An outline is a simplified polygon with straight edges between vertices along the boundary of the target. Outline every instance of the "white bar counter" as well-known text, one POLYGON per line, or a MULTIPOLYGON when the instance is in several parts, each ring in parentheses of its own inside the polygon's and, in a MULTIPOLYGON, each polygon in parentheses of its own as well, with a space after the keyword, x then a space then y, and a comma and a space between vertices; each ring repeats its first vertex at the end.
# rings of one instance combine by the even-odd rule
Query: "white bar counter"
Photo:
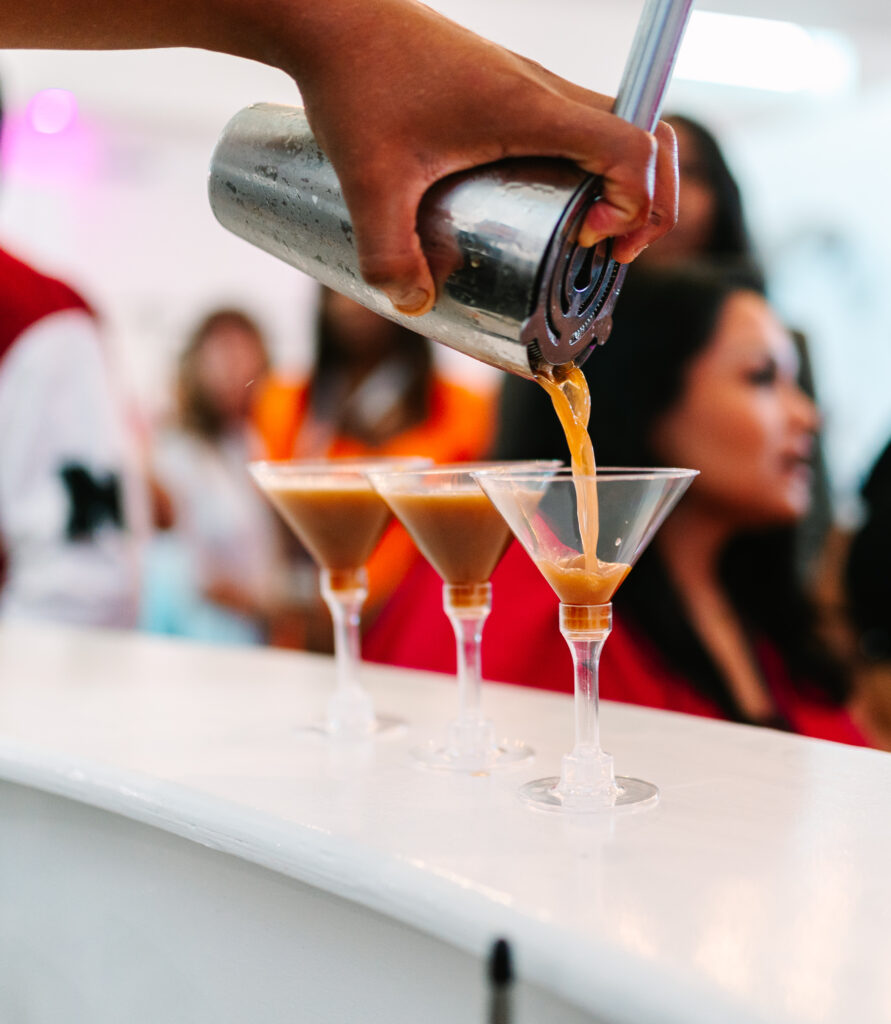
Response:
POLYGON ((564 695, 487 685, 483 702, 502 733, 527 740, 537 750, 535 761, 488 775, 463 777, 417 768, 409 758, 410 745, 438 733, 454 711, 455 685, 446 677, 368 666, 364 674, 379 711, 401 713, 412 725, 402 736, 338 744, 297 730, 320 712, 334 679, 330 659, 269 650, 215 648, 126 634, 6 625, 0 628, 0 1020, 5 1024, 141 1024, 304 1021, 313 1024, 474 1024, 485 1021, 484 957, 498 935, 510 939, 518 972, 515 1024, 887 1024, 891 1019, 891 756, 767 731, 606 703, 602 737, 620 772, 654 781, 662 791, 658 807, 637 813, 571 820, 527 809, 515 795, 520 782, 556 771, 571 742, 572 704, 564 695))

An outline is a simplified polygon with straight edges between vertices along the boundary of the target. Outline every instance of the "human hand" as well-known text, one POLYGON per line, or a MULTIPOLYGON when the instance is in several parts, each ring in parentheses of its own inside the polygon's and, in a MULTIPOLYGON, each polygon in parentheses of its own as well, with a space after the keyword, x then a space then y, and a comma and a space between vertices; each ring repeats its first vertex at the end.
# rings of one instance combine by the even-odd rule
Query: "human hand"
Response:
POLYGON ((568 158, 603 180, 603 198, 589 211, 579 239, 585 246, 615 235, 614 257, 629 263, 642 249, 672 228, 677 216, 677 154, 672 128, 660 123, 654 137, 609 113, 614 100, 569 83, 534 63, 477 36, 412 0, 339 0, 301 18, 302 32, 296 58, 283 47, 274 60, 297 78, 315 136, 336 169, 353 221, 362 274, 369 283, 384 289, 399 312, 421 315, 435 303, 434 283, 416 229, 417 207, 428 188, 444 176, 506 157, 545 156, 568 158))
POLYGON ((197 46, 263 61, 291 73, 301 88, 311 126, 338 174, 354 225, 362 273, 368 282, 383 289, 401 312, 421 315, 435 300, 433 280, 416 231, 417 208, 428 187, 447 175, 506 157, 541 156, 568 158, 603 180, 603 198, 592 207, 579 238, 585 246, 615 235, 614 258, 626 263, 672 227, 677 217, 677 155, 672 129, 661 123, 654 137, 610 114, 612 99, 571 84, 528 60, 479 37, 414 0, 211 0, 198 4, 182 4, 180 0, 139 0, 123 6, 115 0, 31 0, 26 4, 0 4, 0 34, 8 46, 111 48, 159 46, 197 46))
POLYGON ((568 158, 603 180, 603 198, 592 207, 579 238, 585 246, 614 235, 614 257, 626 263, 675 224, 677 207, 677 158, 673 131, 663 123, 652 136, 610 114, 612 99, 571 84, 528 60, 479 37, 414 0, 208 0, 199 4, 182 4, 180 0, 137 0, 123 6, 115 0, 31 0, 26 4, 0 4, 0 32, 7 46, 118 48, 137 46, 197 46, 263 61, 291 73, 301 89, 311 126, 338 174, 354 224, 361 271, 368 282, 385 290, 399 311, 420 316, 435 301, 434 284, 415 226, 419 204, 428 187, 448 175, 506 157, 541 156, 568 158))
POLYGON ((218 577, 208 582, 203 588, 203 595, 205 599, 231 612, 249 617, 262 616, 265 612, 256 598, 243 586, 227 578, 218 577))

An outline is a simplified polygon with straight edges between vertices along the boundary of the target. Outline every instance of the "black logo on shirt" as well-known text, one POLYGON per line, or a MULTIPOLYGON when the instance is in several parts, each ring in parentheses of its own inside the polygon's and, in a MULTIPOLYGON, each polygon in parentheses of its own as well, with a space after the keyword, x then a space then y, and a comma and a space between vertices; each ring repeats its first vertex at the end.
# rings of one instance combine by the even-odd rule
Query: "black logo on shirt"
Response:
POLYGON ((59 470, 69 498, 69 516, 65 534, 69 540, 78 541, 92 539, 98 529, 106 522, 118 528, 123 528, 124 523, 122 507, 120 479, 116 474, 109 474, 97 480, 82 464, 68 463, 59 470))

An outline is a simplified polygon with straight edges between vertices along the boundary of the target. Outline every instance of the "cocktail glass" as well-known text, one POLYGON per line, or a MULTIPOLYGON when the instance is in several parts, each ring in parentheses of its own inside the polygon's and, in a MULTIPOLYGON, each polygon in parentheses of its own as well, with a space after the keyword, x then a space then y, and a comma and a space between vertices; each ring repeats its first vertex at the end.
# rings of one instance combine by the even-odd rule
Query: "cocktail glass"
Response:
POLYGON ((360 614, 368 592, 367 563, 391 518, 390 509, 368 482, 366 471, 374 467, 419 468, 432 464, 430 459, 397 457, 266 462, 253 462, 248 467, 257 484, 319 566, 322 595, 333 619, 336 684, 320 728, 332 736, 351 738, 382 732, 403 724, 401 719, 390 715, 375 716, 372 699, 359 680, 360 648, 360 614))
POLYGON ((409 471, 373 470, 368 477, 412 537, 420 551, 443 580, 443 604, 456 636, 459 713, 449 725, 445 744, 430 743, 412 751, 417 758, 431 767, 473 772, 513 763, 530 757, 533 751, 522 741, 497 741, 494 723, 481 712, 481 646, 483 626, 491 610, 492 592, 490 577, 511 541, 510 529, 472 476, 473 471, 485 468, 495 472, 508 468, 544 471, 561 466, 559 462, 530 463, 467 463, 409 471))
POLYGON ((658 788, 649 782, 615 775, 612 756, 602 750, 599 733, 598 674, 600 654, 611 628, 612 597, 634 563, 697 473, 681 469, 609 469, 599 470, 595 476, 574 476, 569 469, 546 473, 479 471, 475 477, 558 596, 560 630, 570 647, 574 668, 575 747, 562 760, 561 776, 538 779, 521 787, 521 797, 532 805, 548 810, 585 813, 625 807, 642 807, 658 801, 658 788), (597 539, 595 551, 591 552, 592 536, 597 539))

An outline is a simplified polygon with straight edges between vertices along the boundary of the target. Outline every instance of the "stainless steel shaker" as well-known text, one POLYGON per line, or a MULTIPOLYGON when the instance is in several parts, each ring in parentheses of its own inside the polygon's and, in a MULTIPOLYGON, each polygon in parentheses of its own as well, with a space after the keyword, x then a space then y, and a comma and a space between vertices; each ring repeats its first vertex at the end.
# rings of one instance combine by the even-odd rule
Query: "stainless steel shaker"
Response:
MULTIPOLYGON (((303 109, 262 103, 238 112, 224 130, 213 153, 209 181, 210 204, 217 218, 229 230, 386 317, 489 364, 530 378, 542 364, 579 363, 608 336, 625 269, 611 259, 611 240, 585 250, 575 241, 588 209, 599 198, 600 181, 567 161, 551 159, 508 159, 442 179, 423 198, 417 226, 437 287, 437 302, 422 318, 398 315, 385 295, 361 279, 350 217, 334 170, 314 139, 303 109)), ((618 93, 613 112, 647 131, 654 129, 693 0, 647 0, 618 93)), ((394 168, 394 188, 398 187, 398 168, 394 168)))

